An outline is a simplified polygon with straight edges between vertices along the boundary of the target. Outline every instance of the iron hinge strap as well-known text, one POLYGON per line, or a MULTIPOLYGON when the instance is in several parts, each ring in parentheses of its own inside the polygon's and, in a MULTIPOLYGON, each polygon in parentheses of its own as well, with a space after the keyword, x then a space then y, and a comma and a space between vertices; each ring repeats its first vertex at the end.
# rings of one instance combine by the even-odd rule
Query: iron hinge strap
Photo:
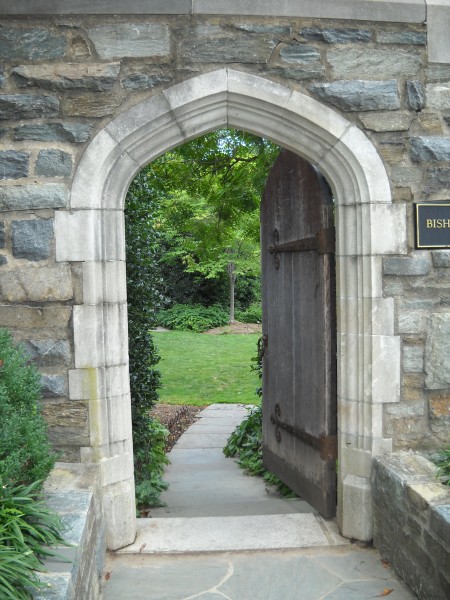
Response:
POLYGON ((281 429, 287 432, 308 445, 316 449, 320 452, 320 456, 323 460, 336 459, 337 457, 337 436, 333 435, 326 435, 322 432, 318 437, 311 434, 304 430, 287 423, 281 420, 281 408, 278 402, 275 406, 275 410, 270 419, 271 422, 276 428, 275 434, 277 442, 281 441, 281 429))
POLYGON ((294 252, 315 250, 320 254, 326 254, 333 253, 335 249, 335 227, 330 227, 317 232, 314 236, 281 244, 277 243, 279 239, 279 233, 277 229, 274 230, 274 244, 268 247, 268 249, 271 254, 282 252, 294 252))

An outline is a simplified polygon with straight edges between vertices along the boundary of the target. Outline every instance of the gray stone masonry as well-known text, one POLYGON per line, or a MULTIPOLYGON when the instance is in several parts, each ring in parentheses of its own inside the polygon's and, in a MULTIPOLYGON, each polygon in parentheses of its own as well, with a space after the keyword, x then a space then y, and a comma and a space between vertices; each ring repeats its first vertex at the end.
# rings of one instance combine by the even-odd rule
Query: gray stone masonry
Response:
POLYGON ((37 158, 35 168, 35 174, 46 177, 70 177, 72 170, 73 160, 71 154, 57 149, 46 149, 40 151, 37 158))
POLYGON ((50 257, 51 253, 51 244, 53 237, 53 220, 45 219, 38 219, 34 220, 12 221, 12 253, 15 258, 23 258, 32 261, 44 260, 50 257))
MULTIPOLYGON (((0 13, 7 14, 0 29, 0 180, 0 233, 1 295, 0 326, 11 327, 18 338, 28 340, 34 359, 47 376, 63 377, 67 388, 68 370, 74 369, 73 317, 88 296, 81 282, 86 262, 57 262, 50 224, 57 214, 76 217, 68 198, 89 198, 98 192, 90 187, 95 177, 87 178, 82 192, 71 187, 86 148, 90 148, 93 175, 102 168, 103 153, 120 152, 111 122, 135 106, 135 119, 154 123, 159 117, 138 110, 141 104, 177 84, 223 68, 260 76, 336 111, 329 130, 341 128, 340 115, 347 121, 339 136, 343 148, 358 128, 374 147, 361 149, 361 155, 379 154, 387 173, 393 204, 397 229, 407 236, 407 244, 398 253, 383 250, 384 230, 373 232, 374 264, 359 272, 355 288, 364 295, 365 281, 375 281, 381 300, 391 302, 393 328, 401 358, 401 393, 399 408, 383 408, 383 433, 391 437, 394 448, 449 443, 450 383, 446 374, 449 348, 445 338, 450 301, 450 263, 446 251, 414 251, 413 202, 450 199, 450 64, 441 58, 430 61, 426 52, 434 40, 430 23, 439 21, 437 9, 422 2, 288 2, 278 3, 245 2, 233 3, 198 1, 120 3, 112 0, 77 3, 56 3, 63 15, 55 16, 55 2, 39 2, 40 15, 35 16, 26 8, 35 0, 0 3, 0 13), (46 343, 57 342, 59 350, 46 350, 46 343), (261 13, 250 17, 257 4, 261 13), (88 145, 96 138, 96 152, 88 145), (107 13, 107 7, 114 5, 116 12, 107 13)), ((90 443, 88 402, 70 402, 65 391, 46 399, 45 413, 51 421, 55 443, 66 449, 69 460, 79 460, 80 448, 90 443)), ((123 169, 128 173, 137 168, 133 152, 149 144, 144 132, 123 155, 123 169)), ((172 91, 161 97, 161 103, 170 102, 177 119, 186 109, 172 91)), ((66 234, 76 240, 88 233, 89 227, 70 225, 66 234)), ((120 223, 115 221, 107 231, 107 240, 120 239, 120 223)), ((278 119, 295 98, 281 95, 278 119)), ((189 134, 194 136, 203 122, 199 111, 198 122, 189 134)), ((99 343, 104 331, 87 332, 99 343)), ((437 36, 445 52, 448 36, 437 36)), ((328 163, 328 149, 316 159, 328 163)), ((264 88, 254 90, 255 97, 264 98, 264 88)), ((315 145, 313 123, 310 144, 315 145)))
POLYGON ((373 499, 374 521, 374 544, 383 556, 417 595, 420 600, 447 600, 450 596, 450 574, 448 561, 450 553, 450 489, 440 483, 436 476, 436 467, 421 455, 410 453, 400 453, 375 459, 372 478, 374 494, 373 499))

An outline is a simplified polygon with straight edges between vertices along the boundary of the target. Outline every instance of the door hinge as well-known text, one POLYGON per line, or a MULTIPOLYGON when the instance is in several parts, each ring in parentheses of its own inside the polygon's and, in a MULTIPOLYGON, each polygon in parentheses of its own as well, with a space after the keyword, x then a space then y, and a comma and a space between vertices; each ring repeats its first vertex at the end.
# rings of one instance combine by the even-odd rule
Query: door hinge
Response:
POLYGON ((334 253, 335 249, 335 227, 330 227, 319 231, 313 236, 299 240, 278 244, 279 238, 279 233, 278 229, 275 229, 273 235, 273 245, 269 246, 268 249, 269 253, 274 255, 275 268, 278 269, 280 264, 278 253, 283 252, 289 252, 316 251, 321 255, 334 253))
POLYGON ((280 443, 282 439, 281 430, 283 430, 310 446, 318 450, 323 461, 324 460, 337 459, 337 435, 327 435, 322 432, 319 436, 315 436, 302 429, 287 423, 281 420, 281 407, 277 402, 274 412, 270 418, 271 423, 275 426, 275 436, 278 443, 280 443))

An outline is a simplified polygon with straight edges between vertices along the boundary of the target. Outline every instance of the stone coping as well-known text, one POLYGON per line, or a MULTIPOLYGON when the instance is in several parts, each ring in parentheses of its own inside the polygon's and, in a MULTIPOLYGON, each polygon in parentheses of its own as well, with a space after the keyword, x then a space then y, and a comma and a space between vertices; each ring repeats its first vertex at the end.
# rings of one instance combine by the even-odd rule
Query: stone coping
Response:
POLYGON ((309 17, 341 19, 388 21, 417 23, 426 22, 427 5, 448 5, 447 0, 335 0, 331 2, 327 0, 282 0, 275 2, 268 0, 136 0, 127 3, 122 0, 52 0, 3 0, 0 6, 0 14, 20 15, 57 14, 179 14, 199 14, 295 17, 309 17))
POLYGON ((101 597, 101 584, 104 561, 106 553, 105 532, 100 499, 100 489, 98 483, 98 468, 94 465, 88 465, 76 463, 57 463, 46 482, 44 488, 48 506, 59 515, 66 528, 63 536, 69 545, 55 548, 56 556, 48 558, 44 564, 45 572, 39 574, 40 579, 49 587, 33 594, 33 600, 95 600, 101 597))
POLYGON ((436 476, 437 470, 435 465, 422 455, 410 452, 400 452, 389 455, 375 457, 373 467, 374 544, 385 559, 389 561, 399 575, 411 588, 420 600, 447 600, 450 596, 450 574, 448 568, 448 560, 450 549, 450 488, 441 484, 436 476))

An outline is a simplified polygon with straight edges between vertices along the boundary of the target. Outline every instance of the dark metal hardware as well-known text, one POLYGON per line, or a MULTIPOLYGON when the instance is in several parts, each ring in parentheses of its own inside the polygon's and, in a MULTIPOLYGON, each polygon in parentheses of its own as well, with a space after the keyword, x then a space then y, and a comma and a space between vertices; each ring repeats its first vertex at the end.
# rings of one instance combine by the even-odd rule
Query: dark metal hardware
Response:
POLYGON ((264 356, 266 350, 268 346, 268 333, 264 334, 258 339, 257 346, 258 357, 261 361, 264 356))
POLYGON ((270 254, 274 255, 275 268, 279 269, 280 261, 278 255, 279 252, 295 252, 316 250, 320 255, 333 253, 335 249, 335 227, 331 227, 318 231, 315 236, 314 236, 281 244, 278 244, 279 238, 279 233, 278 229, 274 229, 273 237, 274 243, 268 249, 270 254))
POLYGON ((281 406, 276 402, 274 413, 270 418, 271 423, 275 426, 275 436, 278 443, 280 443, 282 438, 281 433, 281 429, 282 429, 320 452, 320 457, 324 460, 333 459, 337 459, 337 436, 327 436, 323 433, 319 435, 319 437, 312 435, 304 430, 282 421, 281 418, 281 406))

